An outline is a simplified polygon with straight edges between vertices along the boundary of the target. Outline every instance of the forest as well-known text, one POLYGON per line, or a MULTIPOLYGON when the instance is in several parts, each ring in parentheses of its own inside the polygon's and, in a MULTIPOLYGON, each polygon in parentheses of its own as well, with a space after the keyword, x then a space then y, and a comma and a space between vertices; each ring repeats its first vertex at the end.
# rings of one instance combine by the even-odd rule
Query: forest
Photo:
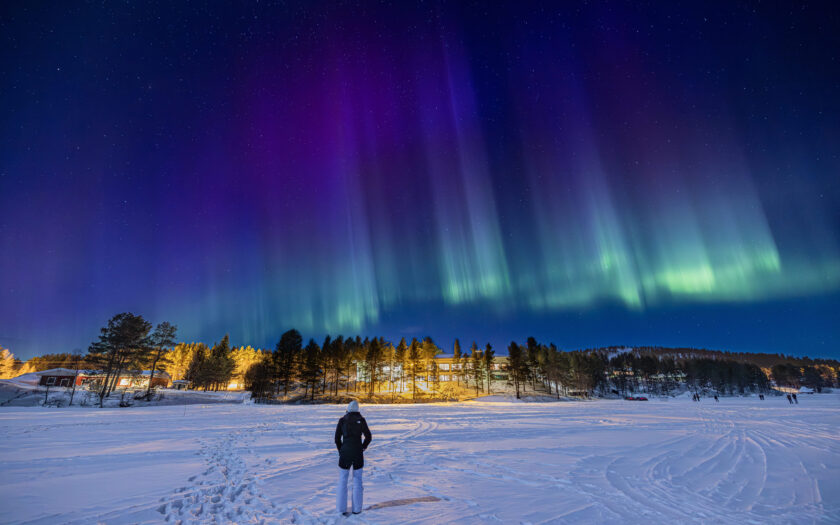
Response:
MULTIPOLYGON (((431 338, 400 340, 395 344, 381 337, 325 337, 320 343, 311 338, 306 342, 294 328, 283 333, 273 349, 257 349, 250 346, 233 346, 228 335, 213 344, 176 342, 177 327, 165 321, 154 326, 139 315, 124 312, 111 318, 86 352, 46 354, 21 362, 7 349, 0 349, 0 377, 5 378, 55 368, 100 371, 101 379, 95 386, 100 402, 117 389, 117 377, 129 371, 152 370, 152 374, 165 372, 174 380, 186 380, 192 390, 249 390, 258 401, 337 401, 349 396, 395 402, 463 399, 487 394, 504 393, 517 396, 622 396, 639 392, 665 396, 687 391, 725 395, 768 392, 775 387, 796 388, 807 386, 818 392, 825 388, 838 386, 839 361, 769 354, 735 353, 693 348, 640 347, 617 346, 563 351, 552 343, 544 344, 531 337, 522 344, 513 340, 499 356, 489 343, 481 346, 475 342, 463 350, 457 338, 443 365, 443 351, 431 338)), ((150 383, 147 396, 154 395, 150 383)))

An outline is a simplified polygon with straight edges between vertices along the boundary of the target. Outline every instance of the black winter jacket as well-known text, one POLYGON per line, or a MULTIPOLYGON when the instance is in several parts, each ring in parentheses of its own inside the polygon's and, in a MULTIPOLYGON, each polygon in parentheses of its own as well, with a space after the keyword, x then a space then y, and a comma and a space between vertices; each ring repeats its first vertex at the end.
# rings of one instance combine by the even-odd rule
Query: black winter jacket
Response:
POLYGON ((363 451, 367 448, 372 438, 371 433, 365 420, 359 412, 349 412, 342 417, 338 422, 335 432, 335 443, 340 455, 339 458, 339 467, 343 469, 349 469, 351 465, 355 469, 362 469, 364 465, 363 451), (362 436, 364 436, 364 441, 361 440, 362 436))

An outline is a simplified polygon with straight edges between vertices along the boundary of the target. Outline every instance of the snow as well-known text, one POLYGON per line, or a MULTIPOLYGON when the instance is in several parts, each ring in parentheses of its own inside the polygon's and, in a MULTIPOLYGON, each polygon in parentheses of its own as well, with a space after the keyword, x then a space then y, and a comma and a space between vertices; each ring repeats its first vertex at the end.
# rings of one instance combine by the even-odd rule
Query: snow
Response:
MULTIPOLYGON (((33 373, 36 375, 41 376, 45 375, 50 376, 75 376, 78 372, 74 370, 65 368, 54 368, 33 373)), ((29 375, 28 373, 23 375, 29 375)), ((79 372, 84 372, 83 370, 79 372)))
POLYGON ((698 523, 839 523, 840 515, 840 395, 818 393, 790 406, 785 398, 721 398, 720 402, 675 399, 633 403, 617 400, 547 403, 474 402, 443 404, 361 406, 375 437, 365 459, 365 504, 374 508, 347 519, 334 514, 337 455, 332 442, 335 424, 344 406, 219 404, 112 409, 17 407, 0 409, 0 505, 3 523, 309 523, 588 523, 698 523))
MULTIPOLYGON (((146 393, 146 388, 127 388, 123 397, 123 389, 118 389, 103 402, 106 407, 118 407, 123 399, 136 407, 143 406, 183 405, 217 403, 245 403, 250 401, 250 393, 243 391, 213 391, 181 390, 166 388, 156 388, 152 401, 134 398, 135 394, 141 395, 146 393)), ((21 407, 44 406, 47 395, 46 389, 27 379, 28 374, 9 380, 0 380, 0 407, 21 407)), ((100 405, 97 392, 78 386, 73 394, 71 387, 53 387, 49 389, 47 406, 68 407, 72 394, 74 406, 91 407, 100 405)))
POLYGON ((41 377, 41 372, 33 372, 31 373, 23 374, 11 379, 2 380, 2 383, 24 387, 28 387, 37 386, 40 381, 41 377))

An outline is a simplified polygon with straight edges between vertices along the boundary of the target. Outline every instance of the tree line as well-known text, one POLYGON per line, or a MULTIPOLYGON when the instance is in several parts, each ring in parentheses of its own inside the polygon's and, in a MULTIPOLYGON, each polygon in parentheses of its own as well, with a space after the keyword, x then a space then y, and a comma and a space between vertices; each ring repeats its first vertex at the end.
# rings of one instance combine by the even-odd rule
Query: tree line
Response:
MULTIPOLYGON (((282 334, 273 350, 256 349, 249 346, 232 347, 228 334, 211 346, 201 343, 175 343, 177 327, 165 321, 154 327, 140 315, 122 313, 109 320, 85 356, 79 352, 39 356, 22 363, 7 350, 0 348, 0 373, 4 377, 51 368, 98 369, 101 373, 97 389, 100 403, 116 389, 119 377, 125 372, 149 368, 152 375, 166 370, 173 379, 186 379, 194 389, 215 390, 244 387, 260 398, 334 398, 341 394, 409 396, 415 401, 421 398, 455 399, 467 393, 492 393, 494 385, 507 387, 516 395, 570 395, 650 393, 666 395, 681 389, 729 394, 767 391, 772 384, 790 387, 810 386, 816 390, 837 385, 840 365, 836 360, 796 358, 781 355, 731 353, 694 348, 612 347, 566 351, 529 337, 523 345, 514 341, 508 345, 506 362, 500 367, 494 349, 489 343, 482 348, 475 342, 463 351, 457 338, 453 345, 451 363, 443 370, 437 357, 442 351, 431 338, 401 340, 395 345, 381 337, 327 337, 320 343, 310 338, 305 345, 302 335, 294 328, 282 334), (440 382, 441 375, 451 376, 452 381, 440 382)), ((150 380, 147 395, 152 395, 150 380)))
MULTIPOLYGON (((336 336, 327 336, 321 344, 311 338, 304 347, 302 335, 296 329, 283 333, 272 353, 266 353, 248 369, 244 377, 245 387, 258 398, 277 397, 287 398, 296 385, 303 386, 303 397, 314 401, 315 397, 338 397, 341 392, 373 396, 384 392, 394 398, 398 395, 410 394, 413 401, 421 397, 455 398, 458 388, 440 383, 442 371, 436 358, 442 351, 431 338, 412 338, 410 342, 403 338, 395 345, 381 337, 368 338, 336 336)), ((456 385, 473 386, 477 393, 491 388, 495 355, 490 343, 481 351, 474 342, 468 354, 462 354, 459 343, 456 339, 454 350, 455 367, 445 373, 456 378, 456 385)))

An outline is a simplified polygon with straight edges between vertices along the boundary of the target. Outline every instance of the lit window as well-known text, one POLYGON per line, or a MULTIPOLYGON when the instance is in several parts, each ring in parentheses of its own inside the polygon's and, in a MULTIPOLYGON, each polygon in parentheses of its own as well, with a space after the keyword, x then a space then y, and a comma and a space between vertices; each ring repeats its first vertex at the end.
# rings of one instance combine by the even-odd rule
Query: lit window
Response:
POLYGON ((439 370, 444 370, 448 371, 450 369, 450 365, 448 364, 440 364, 439 368, 441 369, 439 370))

